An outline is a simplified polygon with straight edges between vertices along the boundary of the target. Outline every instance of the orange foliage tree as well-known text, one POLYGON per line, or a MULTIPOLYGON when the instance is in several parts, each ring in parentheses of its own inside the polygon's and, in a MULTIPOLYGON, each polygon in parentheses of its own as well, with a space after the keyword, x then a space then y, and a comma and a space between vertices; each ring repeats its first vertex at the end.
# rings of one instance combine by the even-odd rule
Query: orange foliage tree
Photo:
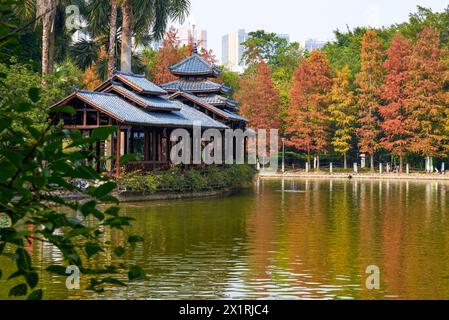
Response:
MULTIPOLYGON (((193 53, 193 39, 190 39, 188 44, 183 46, 180 45, 180 41, 178 37, 178 31, 172 26, 165 35, 161 48, 157 52, 151 51, 148 53, 143 62, 147 65, 148 70, 148 74, 151 80, 158 84, 174 81, 178 78, 170 73, 169 67, 179 62, 193 53)), ((208 62, 215 65, 217 61, 216 57, 212 51, 201 48, 199 54, 208 62)))
POLYGON ((326 55, 319 51, 313 51, 307 59, 301 62, 294 72, 293 83, 290 95, 290 103, 285 120, 286 124, 285 131, 289 138, 285 144, 307 152, 307 162, 310 169, 310 156, 313 151, 318 157, 320 153, 326 152, 329 144, 329 123, 326 113, 329 103, 329 93, 332 83, 330 68, 326 55))
POLYGON ((414 127, 411 150, 426 157, 430 157, 442 155, 445 136, 444 135, 444 121, 447 102, 445 98, 444 84, 445 80, 445 66, 443 63, 443 52, 440 46, 440 39, 439 35, 433 27, 428 26, 423 28, 413 48, 410 58, 409 74, 406 87, 406 91, 408 98, 407 103, 411 109, 411 116, 414 127))
POLYGON ((383 136, 381 140, 381 145, 392 154, 399 157, 400 161, 399 169, 402 174, 403 170, 403 157, 410 149, 412 134, 412 128, 410 114, 410 108, 408 108, 406 87, 409 70, 411 47, 411 42, 403 36, 398 34, 393 37, 391 44, 387 52, 387 58, 384 64, 386 72, 385 81, 381 88, 381 96, 385 104, 378 109, 382 118, 381 127, 383 132, 383 136))
POLYGON ((255 74, 243 76, 240 82, 240 89, 235 98, 240 101, 240 113, 250 121, 250 127, 256 129, 279 129, 280 125, 279 111, 280 101, 279 95, 273 84, 270 68, 264 61, 260 61, 256 67, 255 74))
POLYGON ((356 76, 355 82, 358 86, 357 92, 358 120, 359 127, 356 131, 360 143, 358 143, 360 152, 370 154, 370 163, 371 171, 374 171, 374 156, 380 145, 379 137, 380 131, 378 115, 381 98, 381 92, 380 88, 382 84, 384 76, 382 44, 374 30, 368 30, 363 37, 361 45, 361 51, 360 55, 361 63, 361 70, 356 76))
POLYGON ((148 66, 148 71, 152 76, 152 80, 156 83, 160 84, 165 83, 176 80, 178 78, 170 73, 169 66, 178 62, 183 58, 182 53, 179 48, 180 42, 178 38, 177 30, 172 27, 166 34, 163 41, 162 46, 156 54, 155 60, 153 64, 148 66))

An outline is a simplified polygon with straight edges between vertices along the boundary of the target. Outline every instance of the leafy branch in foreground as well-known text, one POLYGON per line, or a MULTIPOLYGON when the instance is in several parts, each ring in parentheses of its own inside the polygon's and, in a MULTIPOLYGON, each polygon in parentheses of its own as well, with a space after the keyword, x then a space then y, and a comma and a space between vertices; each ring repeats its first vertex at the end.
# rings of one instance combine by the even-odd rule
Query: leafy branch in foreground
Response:
MULTIPOLYGON (((16 265, 14 273, 7 275, 7 280, 19 279, 23 281, 10 289, 9 297, 27 296, 28 299, 42 299, 43 293, 39 286, 39 273, 33 265, 32 260, 27 250, 37 242, 46 242, 58 249, 64 259, 64 266, 49 266, 46 271, 65 276, 66 265, 76 265, 89 281, 88 288, 99 292, 107 285, 120 286, 127 284, 115 277, 128 273, 128 280, 144 279, 145 273, 138 266, 130 266, 129 271, 123 262, 116 265, 91 266, 90 260, 109 250, 121 261, 127 249, 134 249, 137 243, 144 239, 137 236, 129 236, 126 244, 116 247, 104 239, 104 231, 113 229, 124 232, 134 219, 119 215, 118 200, 110 194, 116 187, 116 183, 96 172, 85 160, 94 157, 91 146, 100 140, 104 140, 117 129, 113 127, 97 128, 88 138, 77 131, 65 130, 49 121, 42 130, 25 114, 38 106, 40 91, 34 88, 29 90, 28 97, 21 99, 17 97, 2 97, 0 107, 0 217, 6 218, 7 223, 0 224, 0 255, 9 258, 16 265), (81 203, 65 199, 61 194, 78 192, 88 194, 91 200, 81 203), (78 180, 89 181, 91 186, 85 190, 70 182, 78 180), (99 203, 107 209, 100 209, 99 203)), ((50 118, 63 112, 74 113, 73 107, 65 107, 53 110, 50 118)), ((4 85, 5 74, 0 74, 0 87, 4 85)))

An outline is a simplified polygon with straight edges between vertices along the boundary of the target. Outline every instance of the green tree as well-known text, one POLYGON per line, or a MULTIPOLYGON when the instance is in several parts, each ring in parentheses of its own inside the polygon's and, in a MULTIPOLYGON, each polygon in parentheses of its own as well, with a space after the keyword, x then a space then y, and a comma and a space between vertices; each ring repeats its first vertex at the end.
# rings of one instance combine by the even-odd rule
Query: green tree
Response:
POLYGON ((122 10, 121 45, 120 69, 124 72, 131 72, 132 62, 132 38, 135 37, 136 43, 141 43, 148 39, 148 34, 150 34, 150 38, 158 40, 164 36, 167 26, 168 20, 183 21, 190 8, 190 0, 122 0, 121 6, 122 10))
POLYGON ((263 60, 272 67, 276 67, 284 65, 289 65, 293 59, 293 64, 296 63, 300 56, 302 56, 302 51, 300 50, 300 46, 297 42, 290 43, 284 38, 279 37, 274 33, 268 33, 263 30, 256 30, 258 31, 248 33, 248 39, 243 44, 245 50, 242 59, 248 65, 258 63, 261 58, 263 60))
MULTIPOLYGON (((2 65, 0 75, 0 88, 1 92, 0 109, 0 168, 0 217, 3 222, 0 226, 0 255, 15 264, 16 271, 8 275, 8 279, 19 283, 14 285, 9 292, 10 297, 27 296, 27 299, 42 299, 43 295, 42 285, 39 285, 40 272, 34 267, 27 249, 35 243, 42 242, 53 246, 60 252, 64 264, 49 266, 46 271, 65 276, 66 265, 75 265, 90 279, 88 288, 98 291, 109 285, 127 285, 115 277, 129 267, 128 280, 135 280, 146 276, 138 266, 127 266, 124 261, 119 265, 97 265, 91 268, 88 262, 103 252, 109 251, 119 258, 123 256, 126 248, 105 246, 104 231, 109 228, 123 232, 125 227, 129 226, 133 219, 119 215, 118 200, 110 194, 115 189, 116 184, 95 171, 91 166, 85 164, 85 159, 93 156, 91 146, 106 138, 117 129, 113 127, 105 127, 94 130, 89 138, 77 131, 63 130, 56 122, 62 112, 74 114, 74 109, 69 107, 55 108, 49 115, 41 104, 47 99, 48 88, 43 96, 39 88, 22 83, 19 89, 14 81, 34 81, 40 76, 26 73, 21 64, 10 69, 2 65), (89 196, 89 200, 83 204, 61 198, 60 193, 75 191, 89 196), (86 191, 72 182, 78 178, 87 181, 91 184, 86 191), (31 115, 39 114, 46 115, 47 122, 37 125, 31 115), (108 206, 103 212, 97 205, 100 201, 108 206), (93 227, 88 221, 94 222, 93 227)), ((5 28, 0 28, 0 53, 4 52, 5 39, 15 39, 17 32, 5 28)), ((126 247, 134 248, 143 238, 129 235, 126 247)), ((2 9, 10 4, 0 0, 2 9)), ((14 30, 21 30, 18 26, 8 25, 14 30)), ((0 277, 4 274, 0 268, 0 277)))

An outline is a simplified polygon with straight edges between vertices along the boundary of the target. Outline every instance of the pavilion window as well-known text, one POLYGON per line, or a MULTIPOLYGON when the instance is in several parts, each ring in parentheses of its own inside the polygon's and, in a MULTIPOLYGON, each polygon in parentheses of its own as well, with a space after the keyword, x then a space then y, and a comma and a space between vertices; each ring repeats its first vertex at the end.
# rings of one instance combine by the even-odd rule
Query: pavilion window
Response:
POLYGON ((105 115, 107 114, 100 113, 100 126, 105 126, 109 125, 109 116, 105 115))
POLYGON ((97 120, 98 112, 96 111, 87 111, 86 124, 87 125, 97 125, 97 120))
POLYGON ((135 160, 140 161, 144 161, 145 159, 145 134, 144 132, 140 132, 134 131, 132 134, 131 149, 131 153, 135 154, 137 159, 135 160))
POLYGON ((77 111, 75 117, 75 124, 78 125, 83 125, 84 121, 84 112, 82 111, 77 111))

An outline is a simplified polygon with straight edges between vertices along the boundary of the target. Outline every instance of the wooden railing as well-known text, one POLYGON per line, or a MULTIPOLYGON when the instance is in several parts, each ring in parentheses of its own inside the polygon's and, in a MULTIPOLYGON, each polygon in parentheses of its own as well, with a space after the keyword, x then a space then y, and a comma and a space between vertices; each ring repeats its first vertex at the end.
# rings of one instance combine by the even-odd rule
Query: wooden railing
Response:
POLYGON ((150 161, 132 161, 134 162, 130 162, 125 165, 125 170, 128 171, 150 171, 154 169, 165 169, 170 167, 170 163, 166 161, 154 161, 156 162, 150 161))

